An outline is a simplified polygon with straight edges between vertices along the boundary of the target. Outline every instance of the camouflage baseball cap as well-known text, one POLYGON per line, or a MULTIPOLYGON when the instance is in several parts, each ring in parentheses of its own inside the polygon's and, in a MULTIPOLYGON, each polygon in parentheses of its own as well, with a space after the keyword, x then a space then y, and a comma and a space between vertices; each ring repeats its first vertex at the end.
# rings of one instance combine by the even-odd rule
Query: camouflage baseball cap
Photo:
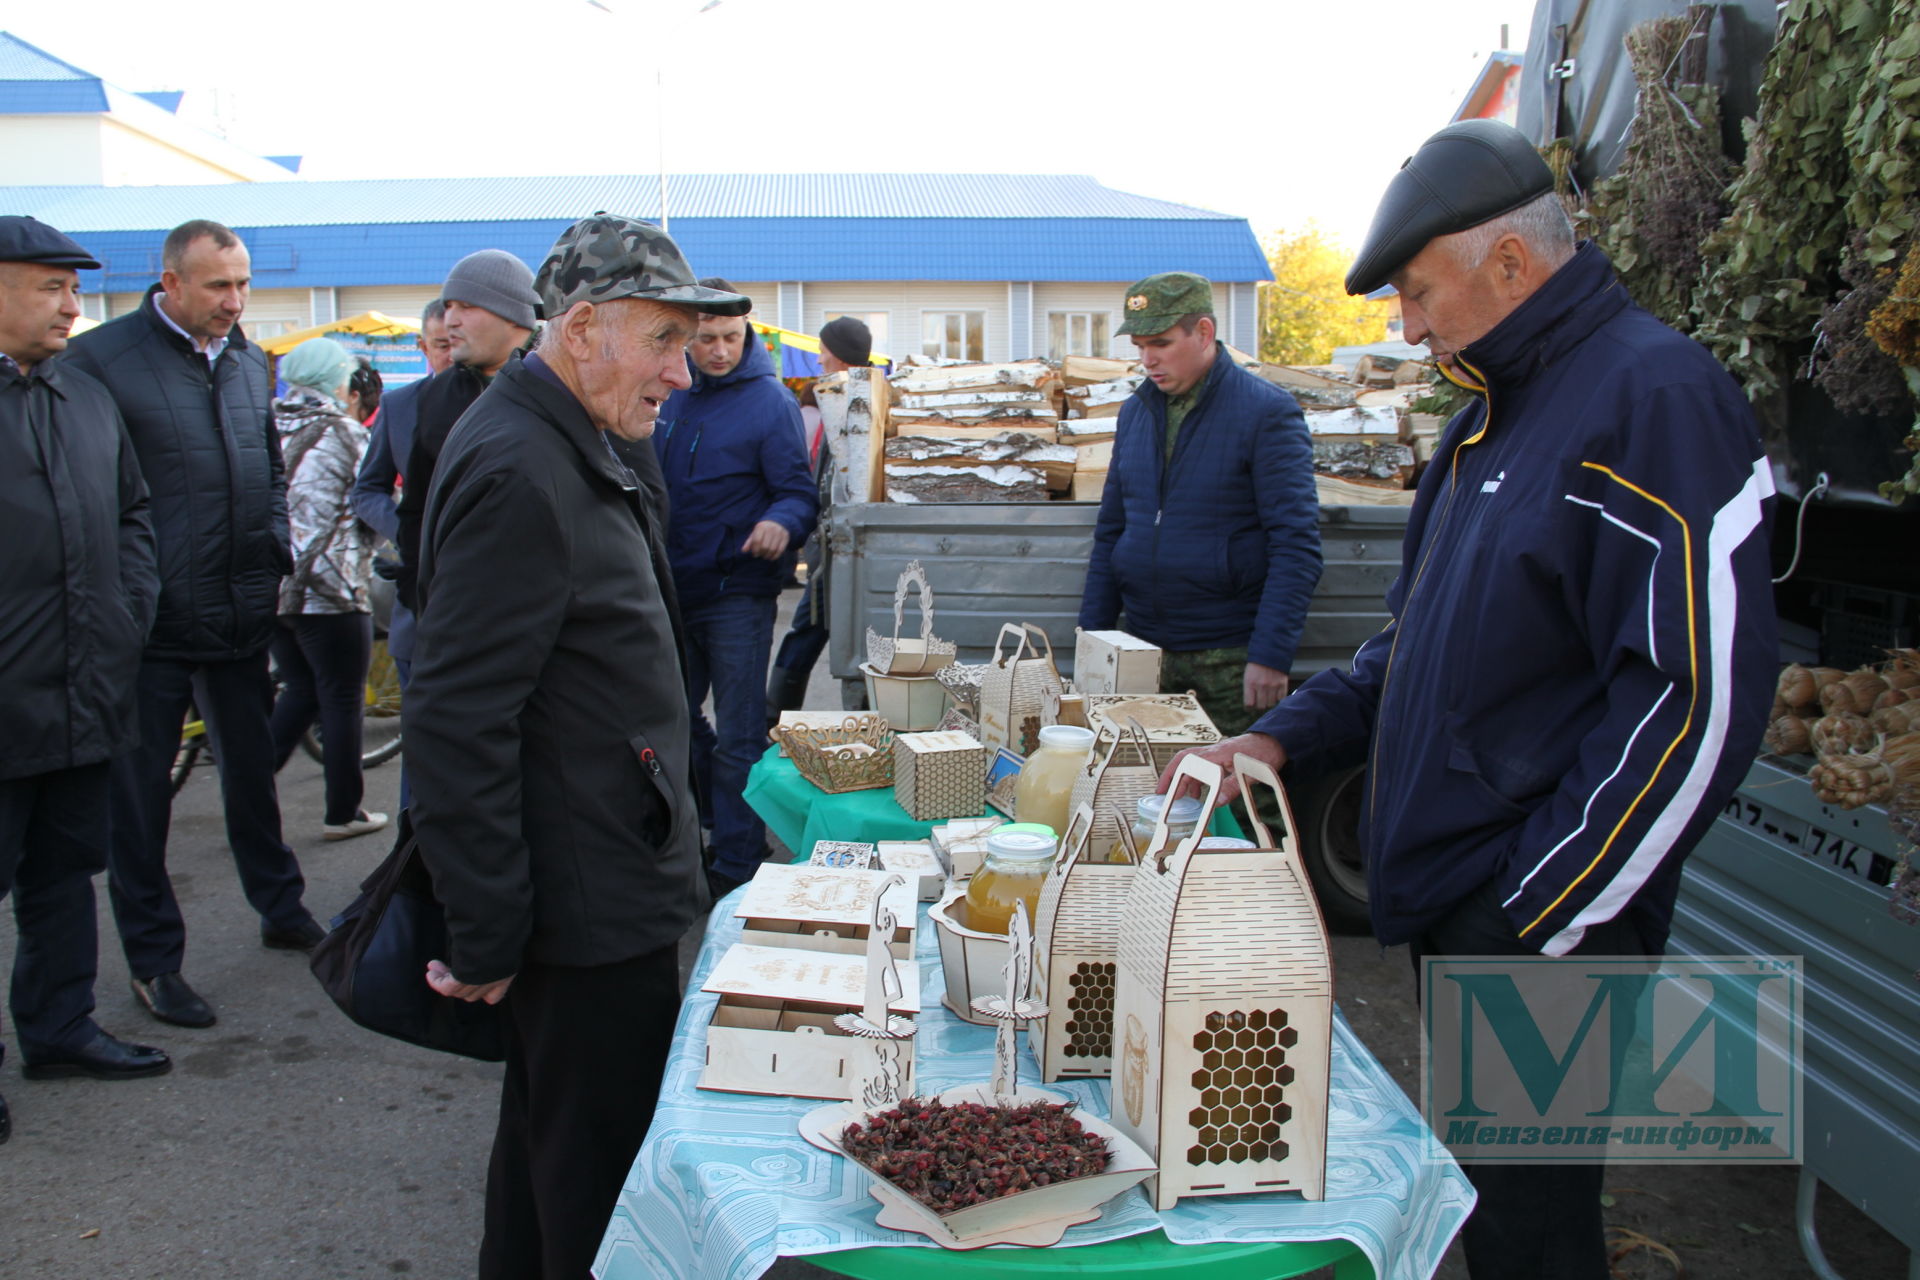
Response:
POLYGON ((537 273, 535 283, 546 319, 556 318, 578 302, 600 303, 623 298, 637 298, 696 306, 702 311, 719 315, 744 315, 752 309, 750 297, 701 286, 688 263, 669 235, 653 224, 601 211, 575 222, 559 237, 537 273))
POLYGON ((1184 315, 1213 313, 1213 298, 1210 283, 1204 277, 1186 272, 1168 272, 1154 275, 1137 282, 1128 290, 1124 303, 1125 318, 1118 330, 1119 335, 1153 336, 1163 332, 1184 315))

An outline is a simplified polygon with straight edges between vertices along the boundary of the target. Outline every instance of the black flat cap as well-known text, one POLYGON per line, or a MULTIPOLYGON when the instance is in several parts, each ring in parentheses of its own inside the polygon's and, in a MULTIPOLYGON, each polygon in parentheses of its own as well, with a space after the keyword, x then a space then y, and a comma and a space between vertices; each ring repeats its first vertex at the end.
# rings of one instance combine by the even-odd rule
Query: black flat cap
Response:
POLYGON ((1361 295, 1377 289, 1436 237, 1457 233, 1499 217, 1554 189, 1553 173, 1526 137, 1510 125, 1490 120, 1466 120, 1448 126, 1429 138, 1392 179, 1376 212, 1366 240, 1344 283, 1349 295, 1361 295))
POLYGON ((31 263, 76 269, 99 269, 101 264, 76 242, 61 232, 29 216, 0 215, 0 262, 31 263))

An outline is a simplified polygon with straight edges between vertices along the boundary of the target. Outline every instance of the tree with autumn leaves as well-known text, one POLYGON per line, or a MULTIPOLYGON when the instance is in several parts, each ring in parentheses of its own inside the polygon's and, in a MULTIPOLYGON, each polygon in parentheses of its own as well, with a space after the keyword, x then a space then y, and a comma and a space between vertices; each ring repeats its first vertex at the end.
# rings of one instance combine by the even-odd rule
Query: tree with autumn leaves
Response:
POLYGON ((1385 341, 1392 303, 1346 296, 1343 279, 1354 254, 1312 221, 1299 231, 1279 231, 1266 237, 1262 246, 1275 279, 1259 286, 1260 358, 1267 363, 1318 365, 1329 361, 1335 347, 1385 341))

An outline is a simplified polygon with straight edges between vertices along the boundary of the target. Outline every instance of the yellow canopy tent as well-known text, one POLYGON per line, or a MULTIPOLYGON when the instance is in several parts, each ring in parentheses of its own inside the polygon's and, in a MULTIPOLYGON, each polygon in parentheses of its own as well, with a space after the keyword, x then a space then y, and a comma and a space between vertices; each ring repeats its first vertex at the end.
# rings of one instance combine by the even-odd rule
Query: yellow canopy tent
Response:
POLYGON ((421 328, 417 321, 390 317, 378 311, 369 311, 262 340, 257 344, 268 354, 277 357, 285 354, 309 339, 340 333, 387 337, 417 334, 421 328))

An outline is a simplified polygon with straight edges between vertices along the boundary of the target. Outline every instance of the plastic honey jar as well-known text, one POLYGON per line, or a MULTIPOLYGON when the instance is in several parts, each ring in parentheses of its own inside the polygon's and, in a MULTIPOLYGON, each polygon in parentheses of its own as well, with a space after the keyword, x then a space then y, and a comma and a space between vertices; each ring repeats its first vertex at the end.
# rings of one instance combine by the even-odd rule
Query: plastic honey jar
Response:
POLYGON ((1018 822, 1042 824, 1057 833, 1065 829, 1069 816, 1072 791, 1076 780, 1086 767, 1095 743, 1093 730, 1078 726, 1050 725, 1039 730, 1039 745, 1021 769, 1015 792, 1015 815, 1018 822))
MULTIPOLYGON (((1136 806, 1136 816, 1130 830, 1134 851, 1143 856, 1152 840, 1162 809, 1166 807, 1167 797, 1163 793, 1141 797, 1136 806)), ((1169 850, 1192 834, 1201 819, 1201 802, 1197 797, 1184 796, 1174 802, 1168 816, 1170 836, 1168 846, 1169 850)), ((1110 863, 1125 864, 1130 862, 1126 840, 1117 838, 1110 849, 1106 860, 1110 863)))
POLYGON ((1029 922, 1035 918, 1043 885, 1050 870, 1057 843, 1052 830, 1035 824, 1019 823, 999 828, 987 837, 984 865, 968 880, 966 926, 980 933, 1003 934, 1009 930, 1016 902, 1025 901, 1029 922))

